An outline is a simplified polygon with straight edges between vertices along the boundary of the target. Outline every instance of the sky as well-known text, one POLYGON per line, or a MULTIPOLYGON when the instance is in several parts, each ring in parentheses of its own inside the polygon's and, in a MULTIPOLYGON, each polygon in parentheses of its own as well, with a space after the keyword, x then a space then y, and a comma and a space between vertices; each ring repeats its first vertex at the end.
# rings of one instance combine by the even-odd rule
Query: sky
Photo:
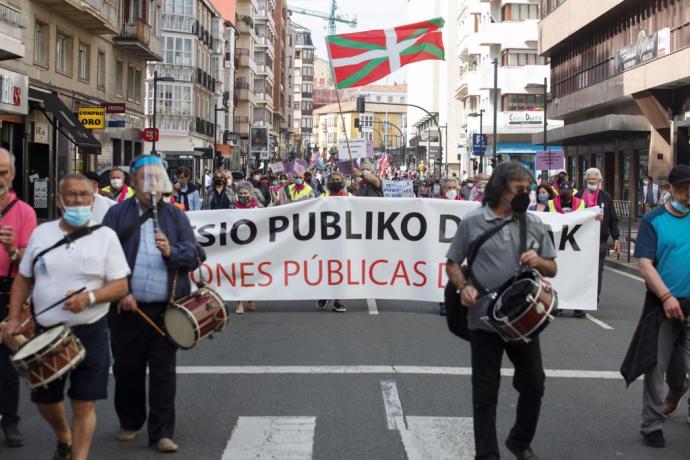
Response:
MULTIPOLYGON (((356 15, 358 27, 354 28, 342 23, 336 23, 338 34, 375 29, 388 28, 405 24, 409 22, 407 18, 407 0, 339 0, 337 4, 337 13, 350 18, 356 15)), ((317 49, 316 55, 324 59, 328 58, 325 43, 325 37, 327 33, 327 21, 319 18, 293 13, 292 20, 312 31, 312 39, 317 49)), ((321 12, 328 14, 330 10, 331 0, 288 0, 288 5, 321 12)), ((398 83, 406 81, 406 69, 402 68, 387 78, 388 84, 398 83)), ((385 83, 386 78, 380 82, 385 83)))

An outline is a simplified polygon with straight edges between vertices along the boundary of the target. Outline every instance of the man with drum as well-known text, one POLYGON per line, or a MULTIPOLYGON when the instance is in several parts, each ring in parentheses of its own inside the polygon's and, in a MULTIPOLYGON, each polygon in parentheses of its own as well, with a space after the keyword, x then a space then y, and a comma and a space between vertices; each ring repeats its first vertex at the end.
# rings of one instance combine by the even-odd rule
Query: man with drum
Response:
POLYGON ((131 291, 111 310, 110 319, 112 355, 114 359, 113 370, 116 384, 114 402, 120 425, 116 438, 121 441, 132 441, 148 419, 148 444, 161 452, 176 452, 177 446, 172 440, 175 426, 176 358, 177 348, 171 341, 161 335, 140 316, 142 312, 151 320, 162 326, 162 316, 170 300, 188 295, 191 290, 189 275, 206 257, 197 241, 189 221, 182 210, 161 201, 162 194, 171 191, 172 187, 160 158, 151 154, 136 158, 131 167, 136 196, 111 208, 102 222, 117 232, 132 272, 130 283, 131 291), (147 368, 149 372, 148 412, 147 409, 146 378, 147 368))
MULTIPOLYGON (((7 150, 0 147, 0 244, 2 248, 0 252, 0 321, 4 320, 8 315, 9 291, 30 236, 36 226, 36 215, 32 207, 24 201, 18 199, 11 189, 15 173, 15 157, 7 150)), ((18 375, 10 361, 11 350, 0 343, 0 426, 4 433, 6 445, 10 447, 21 447, 24 443, 24 439, 18 429, 19 380, 18 375)))
POLYGON ((545 379, 538 335, 529 342, 505 342, 483 318, 489 315, 491 299, 486 295, 480 295, 480 286, 488 291, 495 290, 511 279, 522 266, 537 270, 542 276, 551 277, 556 275, 555 250, 543 224, 537 216, 525 214, 530 202, 529 194, 533 176, 517 162, 505 162, 498 165, 487 183, 481 207, 465 215, 447 253, 447 274, 459 293, 461 304, 468 308, 467 319, 471 345, 474 433, 477 459, 496 459, 500 457, 496 431, 496 408, 498 397, 502 356, 505 351, 515 367, 513 384, 519 393, 516 421, 506 441, 506 446, 519 459, 537 459, 530 446, 536 430, 544 388, 545 379), (504 223, 503 228, 491 236, 481 245, 470 269, 471 281, 465 278, 461 266, 469 252, 470 244, 504 223), (520 254, 520 213, 526 217, 526 251, 520 254))
MULTIPOLYGON (((88 179, 80 174, 70 174, 60 181, 58 203, 64 215, 61 219, 45 223, 36 228, 31 237, 12 287, 8 323, 3 329, 3 342, 7 345, 20 330, 20 310, 32 290, 33 307, 37 326, 44 329, 63 324, 70 327, 85 349, 85 358, 69 372, 69 388, 73 417, 71 428, 66 417, 63 401, 67 376, 31 391, 31 400, 38 405, 39 412, 50 425, 58 438, 58 444, 54 459, 87 460, 96 424, 95 401, 107 398, 107 389, 110 363, 108 345, 107 315, 109 303, 124 296, 128 289, 127 277, 130 271, 116 235, 110 228, 92 227, 91 212, 94 191, 88 179)), ((27 353, 33 341, 41 338, 39 334, 22 348, 27 353)))

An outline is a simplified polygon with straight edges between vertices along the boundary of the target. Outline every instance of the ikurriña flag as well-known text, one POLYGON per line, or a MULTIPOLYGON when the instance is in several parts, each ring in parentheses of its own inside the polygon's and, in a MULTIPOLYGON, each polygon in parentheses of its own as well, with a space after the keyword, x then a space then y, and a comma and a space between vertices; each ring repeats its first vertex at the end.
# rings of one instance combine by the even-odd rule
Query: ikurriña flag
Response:
POLYGON ((435 18, 429 20, 388 29, 380 29, 337 35, 326 36, 326 42, 337 88, 340 89, 366 85, 374 82, 408 64, 424 60, 444 60, 444 50, 440 28, 445 24, 443 18, 435 18))

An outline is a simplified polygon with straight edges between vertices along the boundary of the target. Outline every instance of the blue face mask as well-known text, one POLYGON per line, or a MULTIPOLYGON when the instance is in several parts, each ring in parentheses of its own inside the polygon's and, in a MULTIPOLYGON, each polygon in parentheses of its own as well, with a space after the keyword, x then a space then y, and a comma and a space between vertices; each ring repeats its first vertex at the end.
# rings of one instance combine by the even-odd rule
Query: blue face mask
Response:
POLYGON ((539 194, 538 197, 539 202, 544 203, 548 201, 549 195, 547 194, 539 194))
POLYGON ((587 184, 587 187, 590 192, 595 192, 597 189, 598 188, 596 184, 587 184))
POLYGON ((688 214, 686 213, 690 212, 690 208, 686 206, 680 202, 674 199, 671 202, 672 207, 678 212, 684 214, 688 214))
POLYGON ((77 228, 82 227, 87 224, 91 221, 92 213, 91 206, 65 206, 63 210, 63 217, 67 224, 73 227, 77 228))
POLYGON ((295 184, 297 185, 301 185, 303 183, 303 179, 299 178, 296 178, 295 180, 295 184))

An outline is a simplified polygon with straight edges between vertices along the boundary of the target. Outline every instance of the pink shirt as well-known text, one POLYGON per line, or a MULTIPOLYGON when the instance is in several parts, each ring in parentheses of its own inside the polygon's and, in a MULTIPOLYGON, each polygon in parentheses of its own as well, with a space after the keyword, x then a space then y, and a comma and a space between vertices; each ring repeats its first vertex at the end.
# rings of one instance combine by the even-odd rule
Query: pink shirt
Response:
MULTIPOLYGON (((14 244, 19 249, 26 249, 30 237, 37 224, 36 215, 34 209, 24 201, 18 200, 9 211, 0 221, 0 225, 4 226, 11 226, 14 230, 14 244)), ((6 277, 11 263, 9 254, 1 244, 0 246, 0 277, 6 277)), ((4 206, 8 204, 17 197, 14 192, 9 192, 9 198, 4 206)), ((12 270, 11 276, 15 276, 17 272, 17 265, 12 270)))

